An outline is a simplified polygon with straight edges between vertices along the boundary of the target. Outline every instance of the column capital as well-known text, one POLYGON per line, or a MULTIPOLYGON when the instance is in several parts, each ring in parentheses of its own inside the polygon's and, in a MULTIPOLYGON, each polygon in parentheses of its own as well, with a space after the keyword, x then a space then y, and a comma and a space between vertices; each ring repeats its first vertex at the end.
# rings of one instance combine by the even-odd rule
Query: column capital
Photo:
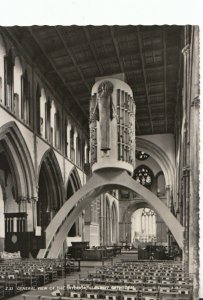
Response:
POLYGON ((28 198, 25 196, 19 196, 16 201, 17 203, 26 202, 27 202, 28 198))
POLYGON ((188 166, 184 166, 183 169, 183 176, 188 176, 190 171, 190 167, 188 166))
POLYGON ((38 201, 38 197, 36 195, 35 197, 31 197, 29 200, 29 202, 33 202, 34 203, 38 201))

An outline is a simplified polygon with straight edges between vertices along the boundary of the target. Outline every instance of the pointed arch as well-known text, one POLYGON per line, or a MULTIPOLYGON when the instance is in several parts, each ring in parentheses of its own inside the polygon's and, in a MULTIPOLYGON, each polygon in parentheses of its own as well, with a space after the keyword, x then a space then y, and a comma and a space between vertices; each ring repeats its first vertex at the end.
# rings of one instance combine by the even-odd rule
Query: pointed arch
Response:
MULTIPOLYGON (((76 191, 80 189, 81 185, 81 183, 79 175, 76 167, 73 167, 69 175, 66 186, 66 200, 68 200, 76 191)), ((68 235, 72 237, 76 235, 77 231, 76 226, 77 228, 76 224, 78 220, 74 223, 69 232, 68 235)), ((73 210, 74 208, 68 213, 70 214, 73 210)))
POLYGON ((71 196, 72 196, 73 193, 80 189, 81 185, 82 186, 80 178, 76 167, 73 167, 68 177, 68 179, 66 185, 66 199, 67 199, 71 196))
POLYGON ((155 179, 156 177, 156 185, 157 195, 160 196, 164 196, 166 193, 166 186, 164 173, 161 171, 157 173, 155 179))
POLYGON ((56 203, 59 208, 63 205, 65 197, 64 198, 65 192, 64 187, 64 183, 60 167, 54 151, 50 148, 44 154, 41 160, 38 170, 38 183, 39 181, 40 172, 43 166, 44 167, 46 171, 45 171, 53 183, 54 184, 55 192, 56 195, 58 200, 58 203, 56 203))
POLYGON ((166 185, 172 186, 173 187, 174 186, 175 174, 175 170, 173 165, 171 161, 167 155, 160 147, 156 145, 152 142, 148 140, 146 140, 140 137, 137 137, 136 140, 136 145, 138 150, 142 150, 151 156, 160 166, 163 172, 165 177, 166 185))
POLYGON ((36 182, 33 163, 30 154, 29 150, 23 136, 20 131, 15 122, 11 122, 7 123, 0 128, 0 142, 10 165, 10 169, 11 169, 14 182, 15 195, 15 199, 17 202, 22 200, 28 200, 36 197, 36 182))
POLYGON ((143 208, 151 208, 151 207, 148 203, 143 200, 142 202, 132 201, 133 202, 129 204, 126 208, 123 214, 122 218, 122 222, 126 222, 124 221, 130 218, 129 217, 131 218, 133 213, 137 210, 143 208))

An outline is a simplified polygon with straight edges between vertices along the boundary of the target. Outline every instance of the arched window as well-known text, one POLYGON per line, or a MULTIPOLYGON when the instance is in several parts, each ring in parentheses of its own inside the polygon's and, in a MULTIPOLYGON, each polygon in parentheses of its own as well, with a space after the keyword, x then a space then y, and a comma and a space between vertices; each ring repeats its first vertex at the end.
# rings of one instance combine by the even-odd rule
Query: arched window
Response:
POLYGON ((40 105, 40 134, 44 139, 45 137, 45 104, 47 99, 46 98, 45 90, 43 89, 41 90, 40 105))
POLYGON ((21 101, 22 83, 22 76, 23 72, 21 63, 19 57, 15 57, 15 61, 13 73, 13 97, 11 105, 11 109, 14 114, 18 117, 20 117, 20 105, 21 101))
POLYGON ((30 111, 30 83, 28 79, 27 71, 26 70, 22 77, 22 92, 21 113, 21 117, 24 122, 29 125, 31 120, 30 111))
POLYGON ((157 176, 157 195, 160 196, 164 196, 165 194, 165 178, 163 172, 160 172, 157 176))
POLYGON ((64 127, 64 137, 65 151, 65 156, 68 157, 68 122, 67 117, 65 117, 65 121, 64 124, 65 122, 64 127))
POLYGON ((135 170, 133 178, 141 184, 146 187, 150 187, 152 184, 153 178, 153 174, 151 170, 146 166, 144 165, 139 166, 136 170, 135 170))
POLYGON ((5 74, 4 78, 5 86, 5 106, 9 109, 11 109, 11 105, 13 97, 13 63, 12 54, 10 50, 8 54, 4 59, 4 68, 5 74))
POLYGON ((4 44, 1 34, 0 37, 0 103, 4 103, 4 61, 6 53, 4 44))
POLYGON ((55 145, 55 133, 54 135, 55 129, 55 122, 56 106, 54 101, 53 99, 51 103, 50 122, 50 141, 52 145, 55 145))
POLYGON ((41 94, 40 90, 39 85, 37 85, 36 96, 36 106, 37 122, 37 133, 40 134, 40 100, 41 94))
POLYGON ((55 146, 57 149, 61 149, 61 135, 60 137, 61 129, 61 120, 60 113, 58 110, 55 115, 55 146))
POLYGON ((154 211, 152 209, 148 208, 140 208, 135 211, 132 215, 131 219, 132 225, 131 230, 132 230, 131 234, 132 238, 132 242, 136 245, 140 243, 141 241, 142 243, 149 242, 156 242, 157 235, 156 222, 156 215, 154 211))
POLYGON ((49 141, 50 143, 50 129, 51 113, 51 103, 49 97, 47 101, 45 104, 45 125, 46 123, 45 130, 45 139, 49 141))
POLYGON ((148 208, 143 208, 142 214, 141 217, 141 231, 142 233, 141 238, 145 240, 142 240, 145 242, 154 241, 154 240, 156 236, 156 215, 154 211, 148 208))
POLYGON ((81 140, 80 136, 77 136, 76 141, 76 164, 81 167, 81 140))
POLYGON ((149 155, 146 153, 145 152, 136 150, 136 159, 144 161, 142 160, 145 160, 149 158, 149 155))
POLYGON ((71 126, 70 135, 70 158, 73 162, 75 159, 75 149, 74 145, 75 147, 74 142, 74 130, 73 126, 71 126))

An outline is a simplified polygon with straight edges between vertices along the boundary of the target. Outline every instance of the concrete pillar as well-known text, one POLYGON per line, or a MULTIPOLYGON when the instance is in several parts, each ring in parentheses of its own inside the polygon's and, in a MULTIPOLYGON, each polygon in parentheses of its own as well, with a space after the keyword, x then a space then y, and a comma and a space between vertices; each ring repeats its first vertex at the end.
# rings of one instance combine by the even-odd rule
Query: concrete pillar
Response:
POLYGON ((119 187, 125 187, 137 193, 142 196, 157 213, 164 216, 164 221, 167 225, 174 236, 179 246, 182 247, 183 245, 183 240, 182 235, 183 229, 174 216, 170 212, 166 206, 150 191, 144 187, 134 180, 125 172, 116 169, 109 172, 103 170, 99 172, 95 172, 85 185, 79 190, 67 201, 63 205, 58 212, 56 217, 52 221, 49 225, 46 230, 46 234, 47 248, 51 242, 51 248, 46 250, 46 249, 41 249, 38 255, 38 259, 39 258, 46 254, 46 251, 49 252, 47 257, 56 257, 56 256, 62 245, 62 243, 65 238, 65 234, 76 220, 78 216, 85 206, 90 205, 89 201, 92 201, 92 196, 96 197, 100 195, 103 191, 101 190, 108 190, 119 187), (78 204, 75 209, 72 213, 69 219, 64 219, 73 206, 74 207, 77 202, 78 204), (86 196, 92 191, 94 191, 91 197, 86 196), (84 198, 88 201, 81 201, 78 203, 78 200, 84 198), (55 236, 55 234, 59 227, 60 225, 60 229, 55 236))

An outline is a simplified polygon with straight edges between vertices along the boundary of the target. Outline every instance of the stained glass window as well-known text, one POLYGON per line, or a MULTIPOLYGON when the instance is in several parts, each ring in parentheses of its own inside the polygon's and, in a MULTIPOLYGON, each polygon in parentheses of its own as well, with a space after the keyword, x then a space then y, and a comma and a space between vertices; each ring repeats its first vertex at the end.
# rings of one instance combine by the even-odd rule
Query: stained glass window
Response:
POLYGON ((152 171, 147 167, 143 165, 141 166, 140 166, 135 170, 134 175, 134 179, 144 186, 146 187, 150 187, 152 183, 152 179, 153 175, 152 171))
POLYGON ((148 159, 149 155, 146 153, 145 152, 136 150, 136 158, 140 160, 144 160, 148 159))

